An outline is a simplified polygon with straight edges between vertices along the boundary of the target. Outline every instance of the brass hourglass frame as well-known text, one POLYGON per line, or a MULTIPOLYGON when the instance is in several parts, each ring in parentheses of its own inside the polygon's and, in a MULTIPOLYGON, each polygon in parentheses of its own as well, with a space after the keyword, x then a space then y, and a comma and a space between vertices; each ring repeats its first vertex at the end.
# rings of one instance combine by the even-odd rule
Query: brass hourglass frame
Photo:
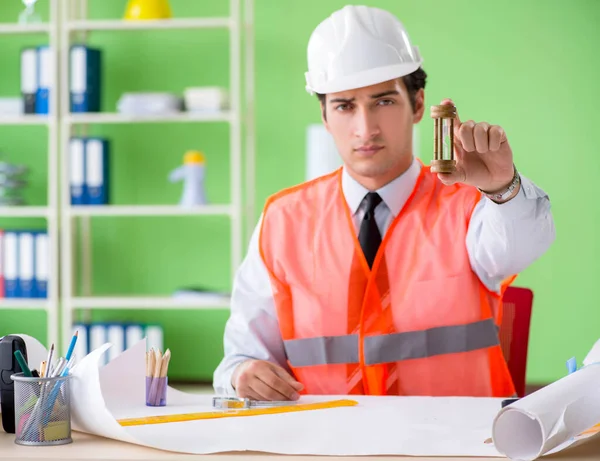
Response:
POLYGON ((430 164, 431 172, 436 173, 453 173, 456 169, 456 162, 454 150, 454 125, 457 114, 455 105, 439 105, 431 106, 430 114, 434 121, 434 156, 430 164))

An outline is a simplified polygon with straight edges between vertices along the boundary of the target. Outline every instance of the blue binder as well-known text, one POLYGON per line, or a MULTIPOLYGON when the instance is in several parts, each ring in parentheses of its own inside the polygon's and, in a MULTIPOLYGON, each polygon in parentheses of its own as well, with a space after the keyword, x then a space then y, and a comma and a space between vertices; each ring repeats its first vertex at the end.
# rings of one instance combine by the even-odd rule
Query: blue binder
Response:
POLYGON ((85 185, 87 192, 87 203, 91 205, 106 205, 109 201, 109 183, 108 179, 109 163, 109 144, 108 140, 101 138, 87 138, 85 141, 85 185))
POLYGON ((47 298, 48 296, 47 289, 48 291, 48 280, 50 267, 49 266, 49 244, 47 231, 34 233, 35 243, 35 268, 34 272, 35 290, 35 296, 38 298, 47 298))
POLYGON ((49 114, 49 109, 50 93, 53 82, 53 70, 51 50, 48 46, 39 46, 37 49, 37 80, 38 84, 35 99, 35 113, 40 114, 49 114))
POLYGON ((100 112, 101 88, 101 69, 102 65, 101 50, 88 47, 84 45, 73 45, 70 50, 70 109, 72 113, 91 112, 100 112))

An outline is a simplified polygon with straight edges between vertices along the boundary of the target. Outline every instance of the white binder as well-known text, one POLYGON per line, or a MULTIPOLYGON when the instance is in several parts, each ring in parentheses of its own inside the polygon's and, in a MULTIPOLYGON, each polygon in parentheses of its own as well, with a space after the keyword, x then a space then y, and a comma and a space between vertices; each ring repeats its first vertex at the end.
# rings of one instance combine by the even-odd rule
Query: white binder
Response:
POLYGON ((26 298, 35 298, 35 290, 34 269, 35 265, 34 252, 34 236, 32 232, 19 232, 18 237, 18 249, 19 261, 17 273, 19 297, 26 298))
POLYGON ((18 264, 19 260, 18 255, 18 233, 10 231, 5 231, 4 238, 4 259, 3 263, 4 269, 5 297, 8 298, 14 298, 18 297, 18 264))
POLYGON ((86 203, 85 190, 85 141, 81 138, 71 138, 69 146, 69 172, 70 182, 71 204, 74 205, 82 205, 86 203))
POLYGON ((151 348, 158 349, 164 353, 163 330, 161 326, 155 325, 149 325, 146 327, 147 347, 148 351, 151 348))
POLYGON ((107 325, 107 341, 113 345, 108 349, 108 361, 112 360, 122 353, 125 349, 125 331, 122 325, 118 324, 107 325))
POLYGON ((35 99, 38 88, 37 77, 37 52, 36 48, 29 47, 21 50, 20 69, 20 81, 21 93, 23 100, 24 113, 29 114, 35 113, 35 99))
POLYGON ((140 341, 143 340, 144 336, 142 325, 132 324, 125 327, 125 345, 126 349, 130 348, 140 341))
MULTIPOLYGON (((90 341, 90 352, 100 347, 107 342, 107 330, 104 324, 92 324, 89 329, 90 341)), ((107 353, 104 353, 99 360, 99 366, 104 366, 107 362, 107 353)))

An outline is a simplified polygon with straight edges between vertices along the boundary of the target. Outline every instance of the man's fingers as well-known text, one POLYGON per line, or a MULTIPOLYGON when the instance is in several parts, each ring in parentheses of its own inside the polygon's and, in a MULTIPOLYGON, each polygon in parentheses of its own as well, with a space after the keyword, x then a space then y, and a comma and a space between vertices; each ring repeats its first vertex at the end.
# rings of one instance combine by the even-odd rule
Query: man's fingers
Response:
POLYGON ((506 137, 504 130, 499 126, 493 125, 495 126, 491 126, 488 132, 489 142, 489 151, 496 151, 500 149, 501 144, 505 141, 506 137))
POLYGON ((466 179, 465 170, 458 164, 455 171, 451 173, 438 173, 438 177, 441 182, 445 185, 449 186, 459 182, 464 182, 466 179))
POLYGON ((458 133, 458 137, 462 145, 463 149, 467 152, 471 152, 475 150, 475 143, 473 131, 475 126, 475 122, 473 120, 469 120, 461 125, 458 133))
POLYGON ((443 184, 448 186, 457 183, 459 180, 459 178, 455 171, 454 173, 438 173, 438 177, 443 184))
POLYGON ((485 122, 482 122, 475 125, 473 130, 473 134, 475 146, 476 151, 480 153, 487 153, 489 149, 489 141, 488 136, 489 124, 485 122))
MULTIPOLYGON (((280 396, 279 400, 297 400, 299 396, 295 388, 272 370, 268 369, 269 370, 264 370, 264 372, 257 376, 261 381, 275 391, 280 396)), ((257 389, 253 387, 255 390, 257 389)))
POLYGON ((248 398, 252 400, 258 400, 256 401, 264 400, 261 396, 252 389, 251 388, 247 388, 247 389, 238 390, 237 392, 237 396, 241 398, 248 398))
POLYGON ((259 377, 251 382, 251 389, 255 392, 260 396, 260 400, 271 401, 281 401, 290 400, 287 396, 279 392, 275 389, 263 381, 259 377))
POLYGON ((239 397, 251 398, 259 400, 297 400, 299 396, 298 392, 303 389, 303 385, 297 381, 288 373, 284 369, 266 361, 254 360, 250 360, 242 364, 235 370, 234 375, 233 384, 239 397))
MULTIPOLYGON (((461 123, 457 110, 456 115, 454 122, 454 126, 455 132, 460 128, 461 124, 461 123)), ((447 104, 450 105, 455 105, 451 98, 446 98, 442 100, 440 104, 443 105, 447 104)))
POLYGON ((275 367, 274 371, 278 376, 290 385, 297 391, 301 391, 304 387, 303 384, 297 381, 288 373, 285 370, 278 367, 275 367))

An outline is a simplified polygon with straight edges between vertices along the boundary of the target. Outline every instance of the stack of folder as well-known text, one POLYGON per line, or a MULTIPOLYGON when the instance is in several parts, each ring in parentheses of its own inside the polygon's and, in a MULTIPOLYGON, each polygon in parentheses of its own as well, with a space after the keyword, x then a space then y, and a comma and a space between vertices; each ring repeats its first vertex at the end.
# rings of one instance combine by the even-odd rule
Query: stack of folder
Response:
POLYGON ((77 358, 80 360, 89 353, 109 341, 112 345, 100 360, 100 365, 104 365, 126 350, 145 338, 146 338, 148 351, 152 348, 162 350, 164 349, 163 329, 160 325, 150 324, 122 323, 110 322, 106 323, 98 322, 99 323, 78 323, 73 325, 73 332, 77 331, 79 337, 76 347, 77 358))
POLYGON ((26 47, 21 50, 20 64, 21 68, 21 94, 23 101, 23 112, 26 114, 49 114, 49 108, 50 92, 53 85, 53 65, 51 49, 46 45, 35 47, 26 47))
MULTIPOLYGON (((70 109, 72 113, 93 112, 101 111, 102 65, 102 54, 101 50, 78 44, 72 46, 70 50, 70 74, 69 85, 70 109)), ((20 61, 21 87, 21 95, 23 102, 23 113, 28 114, 49 114, 50 95, 54 82, 53 76, 54 70, 52 50, 47 44, 35 47, 24 47, 21 51, 20 61)))
POLYGON ((49 260, 49 244, 47 230, 0 230, 0 251, 1 255, 0 280, 0 297, 9 298, 47 298, 48 294, 49 260))
POLYGON ((105 205, 109 203, 109 148, 110 144, 108 140, 100 137, 71 137, 69 146, 70 194, 72 205, 105 205))

